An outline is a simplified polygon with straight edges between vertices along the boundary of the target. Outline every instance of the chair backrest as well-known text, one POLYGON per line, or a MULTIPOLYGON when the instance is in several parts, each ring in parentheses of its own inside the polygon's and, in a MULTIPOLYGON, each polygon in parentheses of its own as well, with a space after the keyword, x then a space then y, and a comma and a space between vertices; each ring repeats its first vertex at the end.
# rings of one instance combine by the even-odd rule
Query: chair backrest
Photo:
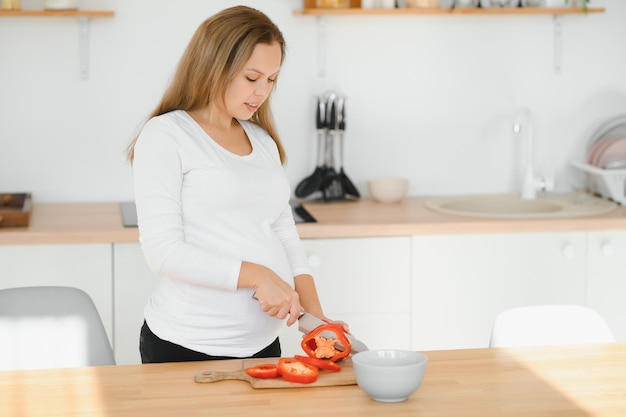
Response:
POLYGON ((491 335, 490 346, 497 347, 554 345, 585 344, 615 342, 615 337, 609 326, 603 317, 593 309, 587 307, 574 305, 536 305, 509 309, 502 312, 498 315, 494 323, 491 335))
POLYGON ((90 296, 80 289, 67 287, 46 286, 44 287, 25 287, 4 289, 0 290, 0 370, 75 367, 115 364, 114 355, 105 330, 97 310, 90 296))

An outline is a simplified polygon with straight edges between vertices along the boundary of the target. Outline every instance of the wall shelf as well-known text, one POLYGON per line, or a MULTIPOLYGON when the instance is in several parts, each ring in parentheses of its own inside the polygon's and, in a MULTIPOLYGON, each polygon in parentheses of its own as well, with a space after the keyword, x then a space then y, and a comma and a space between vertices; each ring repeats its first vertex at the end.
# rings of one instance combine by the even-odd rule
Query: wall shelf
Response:
POLYGON ((0 10, 0 17, 77 17, 113 17, 115 12, 111 11, 81 10, 0 10))
POLYGON ((556 15, 600 13, 605 13, 605 8, 587 8, 586 10, 582 8, 533 8, 529 7, 507 8, 454 8, 450 9, 428 8, 407 8, 385 9, 365 9, 350 7, 352 8, 337 9, 307 8, 293 11, 297 15, 323 16, 336 15, 367 15, 371 16, 376 15, 556 15))
POLYGON ((563 35, 562 22, 563 17, 567 15, 586 15, 594 13, 605 13, 605 8, 589 8, 578 7, 556 8, 525 7, 507 8, 453 8, 449 9, 433 8, 406 8, 384 9, 363 9, 353 5, 349 8, 340 8, 336 9, 326 8, 306 8, 294 11, 294 15, 307 16, 316 16, 318 25, 318 75, 324 78, 326 70, 325 55, 326 20, 332 16, 398 16, 421 15, 425 16, 442 15, 456 16, 505 15, 541 15, 553 17, 554 35, 554 68, 556 73, 561 72, 562 62, 562 39, 563 35))
POLYGON ((80 78, 84 80, 89 78, 88 60, 89 50, 89 24, 91 18, 109 18, 114 16, 114 11, 82 10, 0 10, 0 17, 54 17, 77 18, 79 23, 80 62, 80 78))

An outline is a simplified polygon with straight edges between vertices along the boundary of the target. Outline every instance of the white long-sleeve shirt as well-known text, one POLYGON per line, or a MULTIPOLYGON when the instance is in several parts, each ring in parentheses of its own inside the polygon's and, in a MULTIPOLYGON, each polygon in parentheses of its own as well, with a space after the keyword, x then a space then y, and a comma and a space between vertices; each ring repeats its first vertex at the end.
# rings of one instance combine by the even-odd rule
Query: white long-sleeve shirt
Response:
POLYGON ((185 111, 173 111, 149 120, 144 127, 136 144, 133 168, 140 241, 149 268, 163 277, 145 308, 145 318, 151 330, 159 337, 190 349, 212 355, 242 357, 251 355, 268 346, 279 334, 285 321, 268 316, 252 297, 253 289, 236 289, 242 261, 258 263, 271 269, 292 286, 294 276, 310 273, 306 257, 297 233, 289 204, 290 188, 280 161, 277 147, 267 132, 253 123, 240 121, 252 145, 252 153, 244 156, 235 154, 218 145, 185 111))

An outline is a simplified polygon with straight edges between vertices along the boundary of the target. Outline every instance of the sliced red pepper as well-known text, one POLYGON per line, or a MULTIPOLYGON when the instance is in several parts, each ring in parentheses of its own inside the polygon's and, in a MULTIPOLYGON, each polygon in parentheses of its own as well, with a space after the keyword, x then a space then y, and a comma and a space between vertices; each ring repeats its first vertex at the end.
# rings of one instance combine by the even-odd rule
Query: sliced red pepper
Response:
POLYGON ((337 362, 350 354, 351 346, 342 327, 336 324, 329 323, 318 327, 311 332, 302 339, 301 346, 306 354, 310 357, 321 359, 327 359, 333 362, 337 362), (319 334, 328 331, 334 333, 337 338, 331 339, 327 339, 319 334), (337 341, 345 348, 342 352, 333 347, 337 341))
POLYGON ((280 358, 278 364, 278 372, 286 381, 305 384, 313 383, 317 380, 319 372, 317 367, 298 361, 293 358, 280 358))
POLYGON ((248 375, 255 378, 260 378, 264 379, 273 378, 277 378, 279 375, 277 366, 273 364, 263 364, 248 368, 245 370, 248 375))
POLYGON ((312 357, 299 355, 295 355, 294 358, 299 361, 316 367, 320 369, 328 370, 334 372, 341 371, 341 366, 334 362, 330 360, 326 359, 320 359, 312 357))

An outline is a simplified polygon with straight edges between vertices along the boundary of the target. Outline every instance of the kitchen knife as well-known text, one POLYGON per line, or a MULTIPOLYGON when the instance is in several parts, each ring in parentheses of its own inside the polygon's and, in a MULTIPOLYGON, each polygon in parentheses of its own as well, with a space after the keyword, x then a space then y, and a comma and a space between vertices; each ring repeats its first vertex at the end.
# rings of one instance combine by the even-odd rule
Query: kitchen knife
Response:
MULTIPOLYGON (((305 334, 309 333, 321 325, 329 324, 328 323, 311 314, 301 310, 298 320, 298 330, 305 334)), ((367 346, 361 341, 350 334, 344 333, 351 345, 351 352, 356 353, 369 350, 367 346)), ((333 339, 336 335, 330 331, 326 331, 319 334, 326 339, 333 339)), ((336 349, 343 352, 346 348, 338 342, 334 345, 336 349)), ((255 292, 252 296, 253 299, 258 300, 255 292)))
MULTIPOLYGON (((302 333, 307 334, 322 325, 329 324, 311 314, 304 311, 302 311, 298 321, 298 328, 302 333)), ((369 350, 367 346, 361 341, 350 334, 346 333, 346 336, 351 345, 351 352, 356 353, 369 350)), ((326 331, 319 334, 326 339, 334 339, 336 336, 332 331, 326 331)), ((337 342, 334 347, 340 351, 344 351, 345 347, 341 343, 337 342)))

